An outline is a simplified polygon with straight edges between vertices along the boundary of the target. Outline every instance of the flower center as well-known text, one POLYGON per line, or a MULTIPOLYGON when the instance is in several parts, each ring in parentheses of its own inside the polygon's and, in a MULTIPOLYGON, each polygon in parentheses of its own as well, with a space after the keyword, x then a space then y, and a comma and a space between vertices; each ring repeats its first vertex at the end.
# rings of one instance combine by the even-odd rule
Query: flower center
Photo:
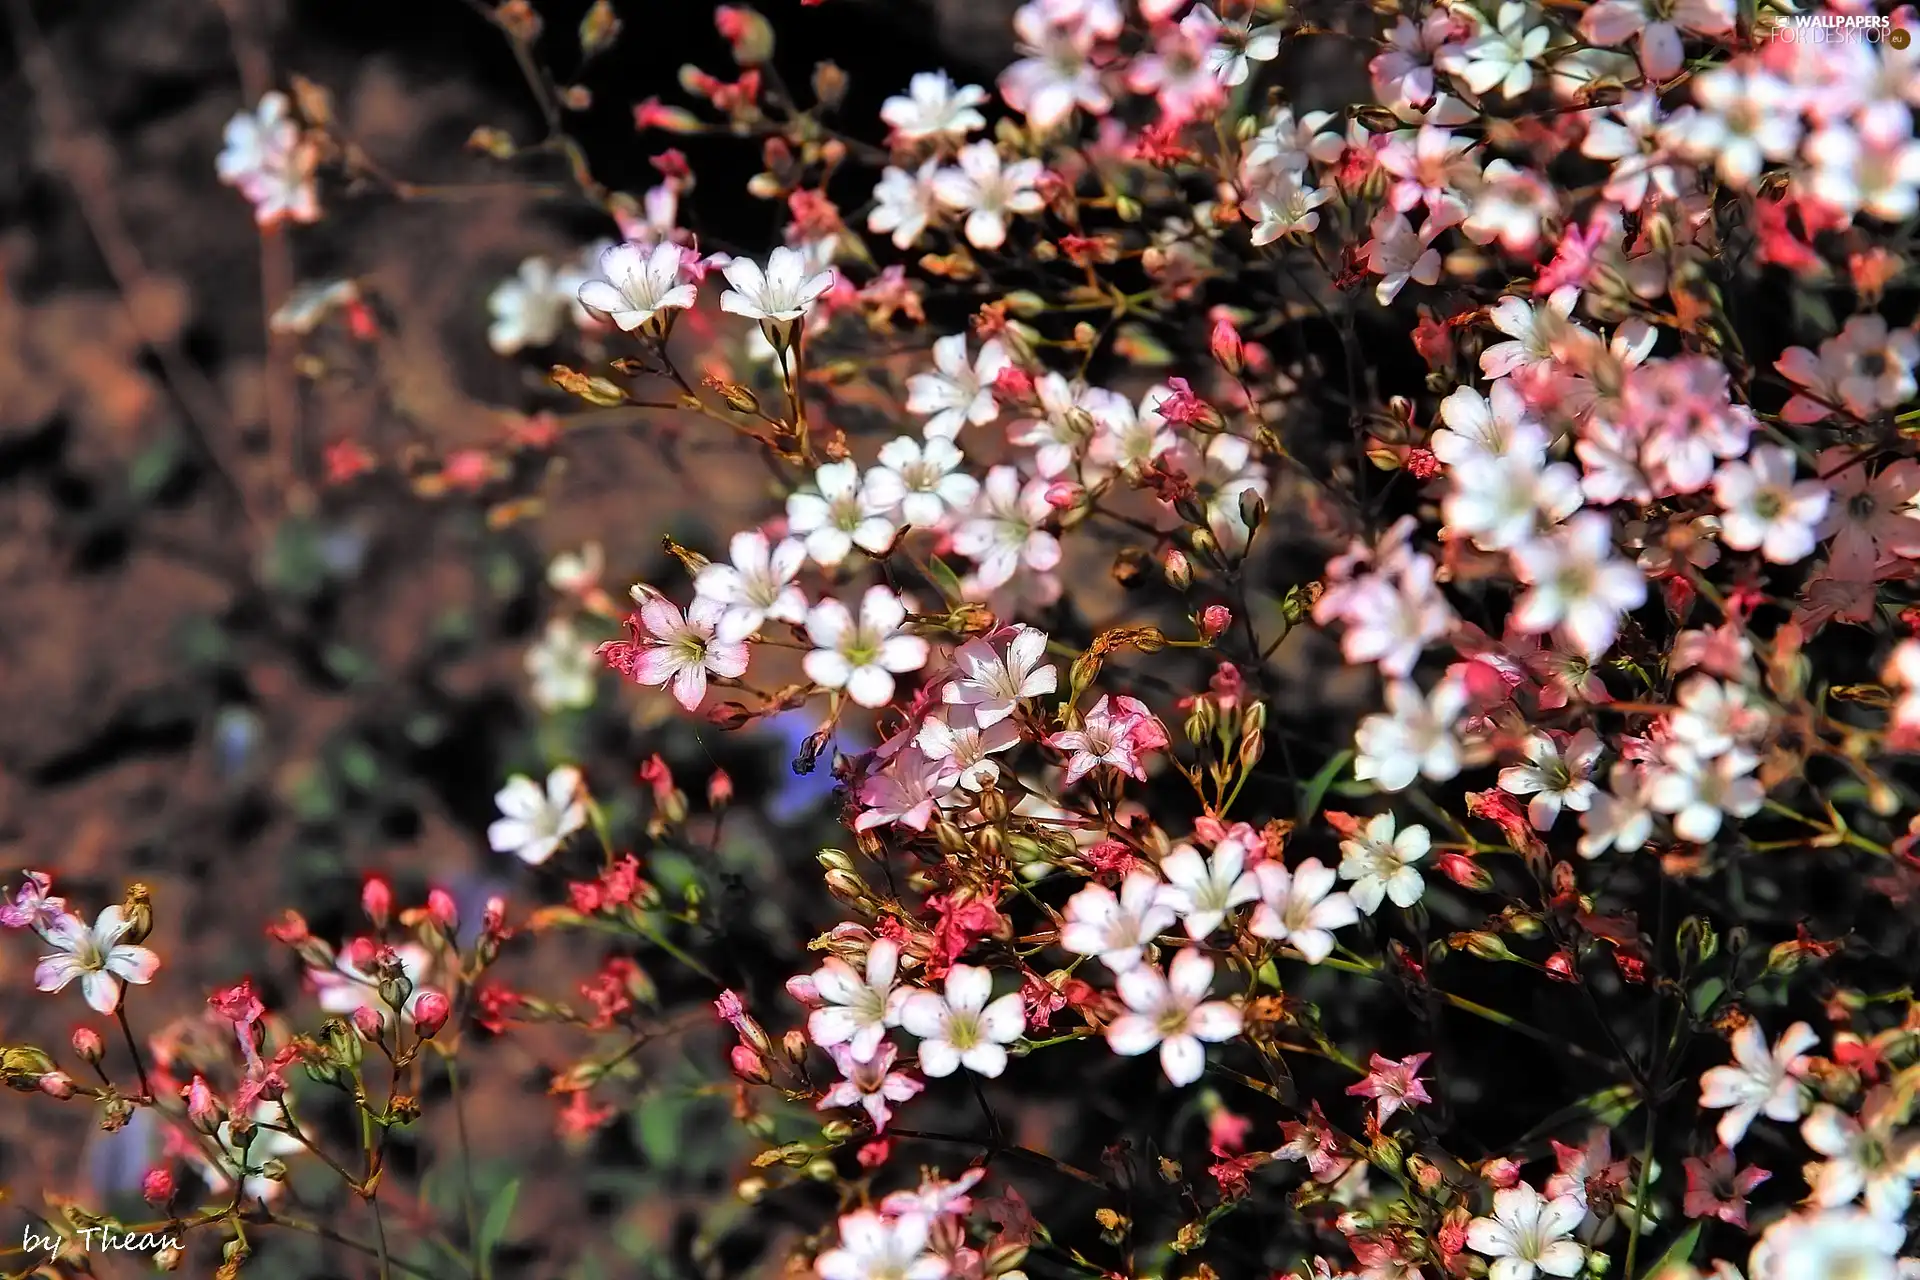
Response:
POLYGON ((954 1049, 963 1052, 982 1043, 978 1015, 969 1011, 950 1011, 946 1028, 946 1039, 954 1049))

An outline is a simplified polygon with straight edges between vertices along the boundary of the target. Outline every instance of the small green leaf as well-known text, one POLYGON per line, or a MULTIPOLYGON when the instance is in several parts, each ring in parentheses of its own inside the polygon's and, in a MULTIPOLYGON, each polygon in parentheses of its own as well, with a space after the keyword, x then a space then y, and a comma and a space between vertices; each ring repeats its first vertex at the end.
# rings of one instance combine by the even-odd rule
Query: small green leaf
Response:
POLYGON ((1666 1268, 1689 1261, 1702 1232, 1703 1221, 1695 1221, 1642 1275, 1648 1280, 1660 1276, 1666 1268))
POLYGON ((483 1219, 476 1244, 482 1280, 490 1280, 494 1252, 508 1227, 518 1195, 520 1180, 516 1178, 505 1183, 495 1195, 483 1219))
POLYGON ((1298 825, 1305 826, 1315 816, 1327 792, 1338 776, 1353 761, 1354 753, 1351 749, 1345 749, 1329 759, 1319 772, 1303 786, 1297 818, 1298 825))
POLYGON ((938 556, 933 556, 929 558, 928 571, 935 585, 950 608, 957 607, 963 600, 961 581, 955 571, 938 556))

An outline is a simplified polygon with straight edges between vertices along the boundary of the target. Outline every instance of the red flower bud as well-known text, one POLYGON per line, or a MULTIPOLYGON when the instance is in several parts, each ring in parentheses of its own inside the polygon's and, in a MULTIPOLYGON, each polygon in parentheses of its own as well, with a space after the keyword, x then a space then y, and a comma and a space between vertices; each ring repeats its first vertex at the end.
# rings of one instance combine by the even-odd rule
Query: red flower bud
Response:
POLYGON ((991 389, 996 399, 1004 404, 1016 404, 1029 400, 1034 392, 1034 382, 1030 375, 1017 367, 1009 365, 1000 370, 994 380, 991 389))
POLYGON ((202 1076, 196 1075, 190 1083, 182 1088, 182 1095, 187 1105, 188 1115, 195 1127, 204 1133, 211 1134, 215 1132, 224 1119, 224 1109, 202 1076))
POLYGON ((162 1207, 172 1200, 176 1189, 174 1177, 166 1166, 155 1166, 146 1172, 142 1180, 142 1196, 151 1206, 162 1207))
POLYGON ((83 1026, 75 1029, 72 1034, 72 1047, 74 1052, 82 1061, 92 1064, 100 1061, 105 1050, 101 1036, 93 1028, 83 1026))
POLYGON ((1210 351, 1215 361, 1231 376, 1238 377, 1245 368, 1245 353, 1243 341, 1231 319, 1222 313, 1215 319, 1210 336, 1210 351))
POLYGON ((384 1022, 380 1013, 370 1005, 362 1005, 354 1010, 350 1018, 355 1030, 362 1039, 370 1043, 378 1043, 382 1038, 384 1022))
POLYGON ((382 876, 369 875, 363 885, 361 903, 365 913, 377 929, 384 929, 389 921, 392 905, 392 893, 390 885, 382 876))
POLYGON ((1478 892, 1485 892, 1493 887, 1492 873, 1470 857, 1457 852, 1450 851, 1441 854, 1436 861, 1436 866, 1449 880, 1463 888, 1478 892))
POLYGON ((446 995, 434 989, 422 989, 415 996, 411 1015, 415 1032, 421 1040, 431 1039, 444 1027, 451 1013, 451 1003, 446 995))
POLYGON ((717 769, 710 777, 707 788, 707 796, 709 807, 715 810, 723 809, 730 804, 734 796, 734 787, 730 776, 726 771, 717 769))
POLYGON ((730 1066, 735 1075, 748 1082, 762 1084, 771 1083, 771 1073, 760 1055, 746 1044, 735 1044, 730 1051, 730 1066))
POLYGON ((443 932, 450 935, 457 932, 459 923, 459 914, 457 905, 452 895, 444 890, 436 888, 429 891, 426 907, 429 918, 443 932))
POLYGON ((1231 609, 1222 604, 1212 604, 1201 610, 1198 621, 1200 635, 1203 640, 1210 642, 1216 639, 1226 631, 1232 621, 1231 609))
POLYGON ((1556 980, 1569 983, 1578 983, 1580 979, 1572 954, 1565 950, 1558 950, 1548 957, 1544 965, 1549 976, 1556 980))
POLYGON ((1052 482, 1045 491, 1045 499, 1048 505, 1057 510, 1071 510, 1080 502, 1084 494, 1083 487, 1073 482, 1065 479, 1052 482))
POLYGON ((861 1146, 856 1154, 856 1159, 862 1168, 873 1169, 883 1166, 891 1154, 890 1140, 878 1139, 861 1146))
POLYGON ((55 1071, 43 1074, 39 1079, 38 1085, 41 1092, 56 1099, 64 1100, 72 1097, 75 1091, 73 1079, 64 1072, 55 1071))

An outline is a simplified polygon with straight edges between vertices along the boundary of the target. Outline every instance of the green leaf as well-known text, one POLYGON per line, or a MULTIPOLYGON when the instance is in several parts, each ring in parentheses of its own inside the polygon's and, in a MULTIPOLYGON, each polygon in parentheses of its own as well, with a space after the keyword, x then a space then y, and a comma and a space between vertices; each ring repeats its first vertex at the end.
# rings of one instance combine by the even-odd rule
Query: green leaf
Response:
POLYGON ((1303 786, 1296 820, 1299 825, 1304 826, 1315 816, 1328 790, 1338 776, 1353 761, 1354 753, 1351 749, 1345 749, 1330 758, 1317 774, 1303 786))
POLYGON ((520 1180, 516 1178, 506 1182, 494 1196, 483 1219, 476 1244, 480 1262, 481 1280, 490 1280, 494 1252, 509 1224, 519 1192, 520 1180))
POLYGON ((958 607, 963 598, 961 581, 955 571, 938 556, 930 556, 929 561, 929 575, 949 607, 958 607))
POLYGON ((680 1165, 682 1121, 686 1108, 685 1099, 671 1094, 659 1093, 643 1099, 637 1109, 635 1117, 637 1140, 649 1163, 659 1169, 673 1169, 680 1165))
POLYGON ((1649 1280, 1660 1275, 1666 1268, 1689 1261, 1702 1232, 1703 1221, 1695 1221, 1642 1275, 1649 1280))

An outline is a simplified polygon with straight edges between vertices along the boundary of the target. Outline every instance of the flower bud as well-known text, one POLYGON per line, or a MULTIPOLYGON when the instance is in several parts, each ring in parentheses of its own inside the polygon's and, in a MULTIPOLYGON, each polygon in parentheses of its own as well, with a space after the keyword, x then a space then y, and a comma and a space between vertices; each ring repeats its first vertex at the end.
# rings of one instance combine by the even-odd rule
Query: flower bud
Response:
POLYGON ((784 1032, 781 1043, 783 1052, 788 1062, 796 1068, 804 1064, 808 1051, 808 1042, 805 1034, 796 1028, 784 1032))
POLYGON ((224 1109, 202 1076, 196 1075, 190 1083, 182 1088, 182 1095, 186 1103, 189 1119, 200 1132, 210 1135, 216 1132, 225 1118, 224 1109))
POLYGON ((179 1269, 185 1258, 184 1250, 180 1245, 170 1243, 157 1250, 153 1256, 153 1263, 156 1270, 165 1273, 170 1273, 179 1269))
POLYGON ((734 796, 734 787, 729 774, 723 770, 716 769, 710 778, 707 787, 707 799, 709 807, 716 811, 724 809, 731 803, 734 796))
POLYGON ((1493 961, 1511 960, 1514 955, 1502 939, 1496 934, 1484 931, 1473 931, 1453 935, 1448 941, 1449 946, 1457 950, 1466 950, 1477 958, 1493 961))
POLYGON ((385 878, 377 875, 369 875, 363 883, 361 903, 364 912, 377 930, 386 928, 390 918, 392 905, 392 887, 385 878))
POLYGON ((103 1058, 104 1048, 102 1038, 96 1031, 89 1027, 82 1026, 75 1029, 72 1034, 72 1047, 75 1055, 88 1064, 96 1064, 103 1058))
POLYGON ((1073 509, 1083 500, 1086 491, 1078 484, 1067 479, 1058 479, 1049 484, 1044 495, 1048 506, 1056 510, 1065 511, 1073 509))
POLYGON ((735 1044, 730 1051, 730 1067, 736 1076, 749 1083, 766 1084, 771 1082, 771 1073, 762 1057, 746 1044, 735 1044))
POLYGON ((1490 890, 1494 882, 1491 872, 1472 858, 1459 852, 1449 851, 1440 855, 1436 862, 1437 869, 1456 885, 1472 891, 1483 892, 1490 890))
POLYGON ((410 1095, 396 1095, 390 1101, 388 1107, 388 1115, 393 1122, 400 1125, 409 1124, 418 1119, 423 1111, 419 1099, 410 1095))
POLYGON ((746 6, 722 5, 715 9, 715 25, 720 35, 730 43, 734 59, 742 68, 758 66, 770 60, 774 47, 774 30, 763 15, 746 6))
POLYGON ((350 1016, 353 1029, 362 1042, 378 1044, 382 1039, 384 1028, 384 1020, 380 1012, 369 1005, 361 1005, 353 1010, 350 1016))
POLYGON ((121 908, 129 926, 120 939, 123 943, 137 945, 146 941, 152 931, 153 919, 150 890, 145 884, 136 882, 128 887, 121 908))
POLYGON ((170 1170, 165 1166, 155 1166, 147 1171, 142 1178, 141 1189, 143 1199, 149 1204, 157 1208, 163 1207, 172 1200, 176 1190, 175 1180, 170 1170))
POLYGON ((1226 605, 1216 603, 1205 607, 1200 613, 1196 621, 1201 639, 1210 643, 1226 632, 1232 621, 1232 612, 1226 605))
POLYGON ((1551 954, 1545 962, 1544 967, 1549 977, 1559 981, 1578 984, 1580 978, 1574 958, 1569 951, 1562 949, 1551 954))
POLYGON ((1192 584, 1192 567, 1191 562, 1185 553, 1177 547, 1167 547, 1161 558, 1161 567, 1168 584, 1178 591, 1186 591, 1192 584))
POLYGON ((1244 370, 1245 365, 1243 341, 1231 319, 1223 314, 1216 318, 1210 334, 1210 350, 1214 360, 1231 376, 1238 378, 1244 370))
POLYGON ((436 888, 429 891, 427 902, 427 913, 429 918, 440 931, 450 937, 458 933, 459 913, 457 904, 451 894, 442 889, 436 888))
POLYGON ((71 1099, 75 1091, 75 1084, 71 1077, 64 1072, 55 1070, 40 1077, 37 1087, 41 1093, 59 1100, 71 1099))
POLYGON ((444 1027, 451 1013, 451 1003, 446 995, 434 989, 422 989, 413 1002, 412 1019, 415 1033, 422 1040, 430 1040, 444 1027))

